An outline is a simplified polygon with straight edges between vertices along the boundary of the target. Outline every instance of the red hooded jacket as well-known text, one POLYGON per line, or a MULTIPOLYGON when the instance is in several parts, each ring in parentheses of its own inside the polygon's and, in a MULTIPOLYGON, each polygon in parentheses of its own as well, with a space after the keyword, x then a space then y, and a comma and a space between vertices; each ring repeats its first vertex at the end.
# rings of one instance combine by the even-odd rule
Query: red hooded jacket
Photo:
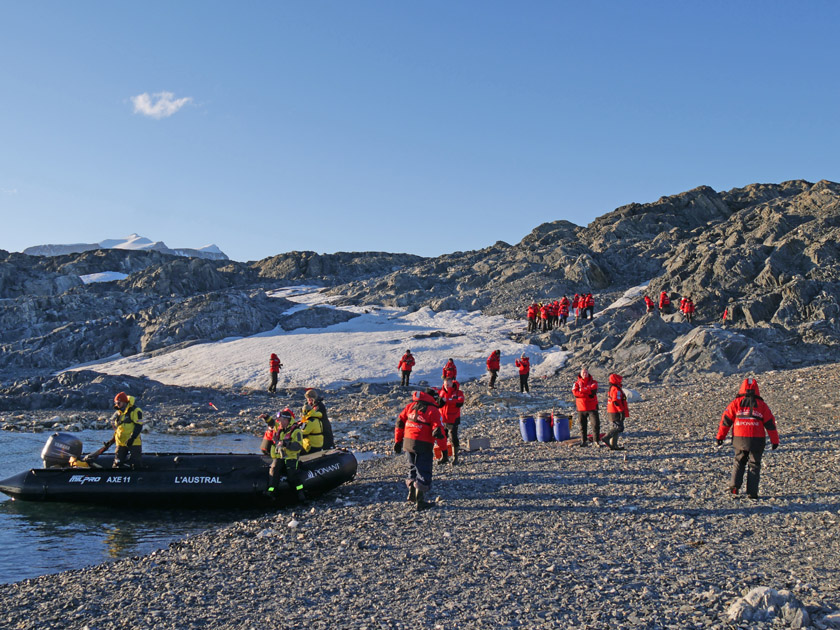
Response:
POLYGON ((622 388, 622 376, 613 373, 609 375, 610 388, 608 393, 607 410, 608 413, 622 413, 625 418, 629 416, 629 411, 626 397, 622 388))
POLYGON ((487 359, 486 363, 488 370, 494 371, 498 371, 500 368, 500 353, 494 351, 487 359))
POLYGON ((598 383, 590 375, 585 379, 579 376, 576 381, 573 387, 573 393, 575 397, 576 407, 578 411, 596 411, 598 407, 597 393, 598 389, 598 383))
POLYGON ((444 403, 440 410, 442 421, 447 424, 455 424, 459 423, 461 412, 460 410, 465 401, 464 393, 460 390, 458 381, 453 381, 452 389, 446 390, 445 386, 440 388, 438 394, 444 403))
POLYGON ((434 398, 429 394, 416 390, 412 395, 412 402, 407 405, 399 415, 395 429, 395 443, 403 443, 404 450, 408 452, 432 452, 435 441, 444 452, 447 448, 447 442, 443 428, 441 417, 434 398))
POLYGON ((450 359, 443 368, 442 373, 442 379, 450 378, 455 379, 457 376, 457 369, 453 361, 450 359))
POLYGON ((530 361, 528 357, 524 357, 516 360, 515 363, 516 367, 519 368, 519 374, 521 375, 530 373, 530 361))
POLYGON ((279 373, 279 371, 281 364, 280 360, 276 354, 272 353, 270 356, 270 373, 279 373))
POLYGON ((748 378, 743 381, 737 397, 729 404, 722 415, 717 436, 718 441, 725 439, 731 426, 733 431, 733 444, 738 446, 756 438, 764 441, 768 434, 772 444, 780 444, 774 416, 759 394, 759 389, 755 379, 748 378))

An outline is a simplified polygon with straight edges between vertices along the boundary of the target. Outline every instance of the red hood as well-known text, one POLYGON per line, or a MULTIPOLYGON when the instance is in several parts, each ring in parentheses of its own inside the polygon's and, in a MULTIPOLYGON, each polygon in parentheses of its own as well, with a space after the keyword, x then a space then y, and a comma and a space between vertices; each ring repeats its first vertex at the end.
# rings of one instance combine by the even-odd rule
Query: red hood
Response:
POLYGON ((422 402, 436 406, 437 402, 434 397, 424 392, 419 391, 415 391, 412 395, 412 400, 415 402, 422 402))
POLYGON ((622 376, 619 375, 612 372, 609 376, 609 380, 610 384, 620 387, 621 387, 622 383, 622 376))
POLYGON ((746 378, 742 383, 739 391, 739 395, 745 395, 751 391, 756 397, 760 396, 759 392, 759 388, 757 382, 754 378, 746 378))
POLYGON ((275 354, 273 352, 270 356, 271 359, 278 359, 278 356, 275 354))

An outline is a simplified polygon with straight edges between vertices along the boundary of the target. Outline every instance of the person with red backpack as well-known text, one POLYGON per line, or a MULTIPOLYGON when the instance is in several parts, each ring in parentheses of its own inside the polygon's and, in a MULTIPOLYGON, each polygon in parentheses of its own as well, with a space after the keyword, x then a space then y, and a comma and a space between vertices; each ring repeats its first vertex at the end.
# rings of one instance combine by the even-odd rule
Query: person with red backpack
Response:
POLYGON ((410 374, 415 363, 415 359, 410 350, 408 348, 405 353, 401 358, 397 368, 401 371, 401 386, 405 387, 409 385, 410 374))
POLYGON ((629 414, 627 400, 622 388, 622 377, 612 372, 609 376, 610 389, 608 393, 607 412, 607 417, 610 421, 611 425, 609 430, 604 437, 603 442, 612 450, 624 450, 624 448, 618 446, 618 435, 624 431, 624 423, 629 414))
POLYGON ((407 501, 414 503, 418 512, 435 505, 425 499, 431 487, 435 442, 443 452, 447 451, 448 446, 439 410, 440 401, 435 390, 427 387, 424 391, 415 391, 412 395, 412 400, 399 415, 395 429, 394 453, 399 454, 405 451, 409 464, 409 472, 405 483, 409 490, 407 501))
POLYGON ((486 361, 487 368, 490 374, 489 389, 495 389, 495 384, 500 366, 500 350, 497 349, 493 351, 486 361))
MULTIPOLYGON (((460 390, 458 382, 453 379, 445 379, 438 393, 441 403, 440 412, 446 437, 453 448, 453 465, 458 465, 460 445, 458 431, 461 420, 461 409, 465 401, 464 393, 460 390)), ((444 450, 440 464, 448 462, 448 452, 444 450)))
POLYGON ((270 384, 268 388, 268 392, 275 395, 277 385, 279 370, 282 366, 277 354, 273 353, 270 356, 270 384))
POLYGON ((660 295, 659 302, 659 308, 661 313, 671 313, 671 300, 669 295, 667 291, 663 290, 660 295))
POLYGON ((718 446, 722 445, 730 429, 733 431, 733 445, 735 452, 734 463, 729 490, 730 494, 737 495, 741 487, 746 469, 747 475, 747 494, 752 499, 758 499, 758 489, 760 477, 761 461, 766 444, 766 436, 769 435, 773 451, 779 446, 779 438, 774 415, 760 395, 758 384, 754 378, 746 378, 741 385, 737 397, 727 406, 722 415, 716 438, 718 446))
POLYGON ((644 297, 644 301, 646 306, 646 313, 649 313, 655 310, 656 306, 654 301, 647 295, 645 293, 644 297))
POLYGON ((530 392, 528 383, 530 368, 530 361, 524 352, 523 352, 520 358, 515 361, 515 365, 519 369, 520 381, 520 393, 526 392, 530 392))
POLYGON ((600 448, 600 420, 598 410, 598 402, 597 398, 598 384, 589 373, 586 367, 582 367, 573 388, 573 393, 578 411, 581 437, 580 446, 589 446, 587 427, 587 421, 591 420, 593 427, 593 440, 600 448))
POLYGON ((593 295, 591 293, 587 293, 583 300, 583 306, 585 314, 585 318, 589 320, 593 319, 594 315, 594 306, 595 304, 593 295))

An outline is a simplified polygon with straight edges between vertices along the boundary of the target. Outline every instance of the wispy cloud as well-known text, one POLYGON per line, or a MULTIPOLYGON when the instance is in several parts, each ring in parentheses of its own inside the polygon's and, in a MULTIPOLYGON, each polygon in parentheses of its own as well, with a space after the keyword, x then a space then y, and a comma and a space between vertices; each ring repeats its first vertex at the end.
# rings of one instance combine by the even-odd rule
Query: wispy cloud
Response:
POLYGON ((170 92, 159 92, 154 94, 144 93, 136 96, 132 96, 131 100, 134 106, 134 112, 151 118, 160 119, 171 116, 177 112, 188 103, 192 102, 192 97, 185 97, 176 99, 174 94, 170 92))
POLYGON ((2 194, 9 195, 15 195, 19 192, 16 188, 12 189, 8 189, 4 188, 0 190, 1 193, 2 191, 2 194))

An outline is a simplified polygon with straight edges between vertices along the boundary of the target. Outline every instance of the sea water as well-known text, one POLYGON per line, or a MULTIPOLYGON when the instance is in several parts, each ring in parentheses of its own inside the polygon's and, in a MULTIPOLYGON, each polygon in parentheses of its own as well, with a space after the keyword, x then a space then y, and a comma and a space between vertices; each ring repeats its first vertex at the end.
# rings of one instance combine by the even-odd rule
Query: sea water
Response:
MULTIPOLYGON (((167 546, 170 542, 245 518, 254 518, 267 512, 258 510, 134 510, 70 504, 14 501, 0 493, 0 583, 7 583, 132 556, 142 555, 167 546)), ((143 450, 149 452, 259 453, 261 437, 244 435, 190 436, 152 435, 143 435, 143 450)), ((0 432, 0 480, 29 469, 42 467, 40 452, 49 436, 49 432, 35 434, 0 432)), ((73 434, 83 440, 85 453, 95 450, 113 434, 105 431, 84 431, 73 434)))

